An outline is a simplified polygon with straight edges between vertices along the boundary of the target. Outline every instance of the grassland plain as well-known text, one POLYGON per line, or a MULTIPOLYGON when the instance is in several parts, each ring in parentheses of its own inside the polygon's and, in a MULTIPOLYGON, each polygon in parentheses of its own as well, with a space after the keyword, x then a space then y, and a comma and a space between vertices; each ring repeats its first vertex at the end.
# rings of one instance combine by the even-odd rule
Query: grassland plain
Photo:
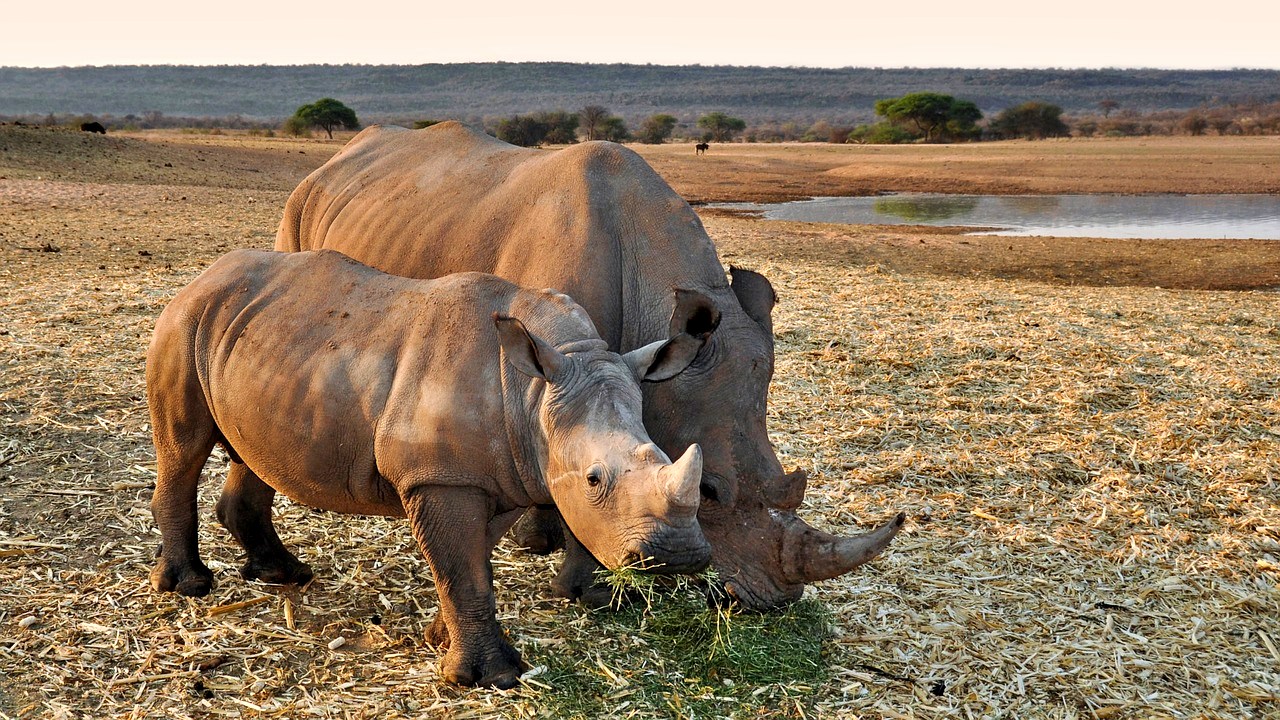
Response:
MULTIPOLYGON (((341 143, 178 135, 104 139, 0 130, 0 582, 0 715, 25 718, 400 717, 530 717, 1259 718, 1280 716, 1280 537, 1277 368, 1280 327, 1274 293, 1160 289, 1140 275, 1127 285, 1086 268, 1053 282, 981 268, 908 267, 878 245, 959 242, 947 232, 796 225, 708 215, 704 219, 724 258, 765 272, 779 289, 777 371, 771 396, 771 432, 784 463, 811 471, 805 517, 830 531, 854 532, 903 508, 912 518, 888 554, 850 576, 814 585, 795 609, 763 616, 707 611, 690 590, 661 593, 621 614, 590 612, 545 598, 555 561, 523 556, 504 543, 494 558, 500 615, 527 659, 544 670, 521 689, 504 693, 443 687, 422 634, 435 611, 431 577, 403 522, 335 515, 281 501, 277 525, 320 578, 304 591, 244 583, 236 576, 237 549, 210 512, 224 466, 211 462, 203 488, 201 543, 219 582, 211 597, 195 601, 150 593, 146 580, 157 540, 147 506, 155 474, 141 374, 153 320, 174 293, 228 248, 269 246, 287 191, 341 143)), ((689 196, 735 169, 708 165, 672 182, 689 196)), ((648 154, 660 171, 683 166, 675 147, 648 154)), ((1167 254, 1183 246, 1136 244, 1130 254, 1167 254)), ((1207 160, 1235 145, 1190 150, 1207 160)), ((741 174, 745 196, 766 182, 741 174)), ((920 173, 965 173, 920 163, 920 173)))

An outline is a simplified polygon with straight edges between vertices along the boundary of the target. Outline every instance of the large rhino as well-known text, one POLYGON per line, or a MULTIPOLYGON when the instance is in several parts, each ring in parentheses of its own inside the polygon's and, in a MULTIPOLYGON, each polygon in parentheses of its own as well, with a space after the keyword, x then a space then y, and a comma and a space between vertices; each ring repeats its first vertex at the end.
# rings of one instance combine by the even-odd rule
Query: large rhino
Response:
POLYGON ((271 522, 271 503, 276 490, 310 506, 350 513, 406 517, 434 572, 441 605, 429 636, 447 649, 441 672, 451 682, 511 687, 523 666, 496 621, 490 558, 494 544, 528 506, 554 502, 576 536, 611 568, 638 562, 660 572, 697 571, 710 562, 710 549, 696 522, 702 454, 695 444, 674 464, 644 433, 639 380, 663 381, 688 367, 702 343, 684 334, 620 355, 608 351, 583 310, 559 292, 526 290, 493 276, 469 273, 428 281, 386 276, 335 252, 288 254, 243 250, 227 254, 177 296, 160 316, 147 357, 146 378, 159 470, 152 508, 164 542, 151 578, 154 589, 198 597, 210 591, 212 575, 197 553, 196 490, 201 471, 215 443, 224 445, 232 459, 228 478, 251 494, 223 497, 217 517, 249 554, 243 575, 283 583, 308 581, 313 573, 283 546, 271 522))
MULTIPOLYGON (((733 268, 731 284, 697 215, 636 153, 614 143, 588 142, 555 152, 517 148, 452 121, 419 130, 374 125, 360 133, 337 155, 303 181, 287 201, 275 244, 276 250, 336 249, 391 274, 427 278, 462 271, 490 272, 525 286, 553 287, 567 293, 586 309, 610 347, 623 352, 681 332, 710 338, 689 371, 670 382, 645 387, 644 422, 655 442, 669 452, 697 441, 705 452, 699 520, 712 545, 715 565, 728 593, 750 608, 767 609, 799 598, 806 582, 838 576, 875 557, 902 527, 902 514, 865 536, 844 539, 812 528, 795 515, 805 489, 804 472, 784 473, 768 439, 765 422, 767 393, 774 366, 771 314, 776 298, 771 284, 758 273, 733 268)), ((566 561, 556 585, 559 592, 573 597, 589 590, 596 564, 569 538, 566 561)))

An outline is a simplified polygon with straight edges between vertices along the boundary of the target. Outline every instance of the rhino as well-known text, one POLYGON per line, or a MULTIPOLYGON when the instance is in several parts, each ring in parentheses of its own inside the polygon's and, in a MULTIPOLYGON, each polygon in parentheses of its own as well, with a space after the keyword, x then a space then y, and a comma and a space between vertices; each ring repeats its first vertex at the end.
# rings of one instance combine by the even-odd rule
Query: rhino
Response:
MULTIPOLYGON (((690 369, 670 382, 644 386, 644 423, 656 443, 669 453, 696 441, 704 451, 699 521, 713 547, 713 562, 729 596, 754 609, 770 609, 800 597, 805 583, 838 576, 870 560, 886 547, 904 523, 901 514, 864 536, 843 538, 814 529, 796 514, 807 485, 803 471, 784 472, 766 431, 767 394, 775 363, 771 313, 777 298, 768 279, 752 271, 732 267, 729 283, 713 244, 693 210, 636 153, 611 142, 588 142, 551 152, 515 147, 453 121, 414 131, 392 126, 371 126, 356 136, 333 158, 302 181, 287 200, 274 247, 281 252, 333 248, 388 273, 427 279, 461 271, 490 272, 521 285, 558 288, 584 306, 610 348, 625 352, 681 332, 707 339, 690 369)), ((569 533, 564 566, 555 582, 556 593, 599 603, 609 598, 593 581, 598 566, 569 533)), ((545 509, 534 510, 521 538, 527 546, 547 552, 557 545, 555 516, 545 509)), ((231 483, 225 491, 233 497, 242 491, 231 483)))
POLYGON ((163 540, 150 580, 154 589, 201 597, 210 591, 213 575, 198 557, 196 491, 203 466, 216 444, 230 455, 229 481, 248 492, 220 498, 216 516, 248 554, 242 576, 277 583, 306 583, 313 571, 284 547, 271 521, 271 504, 276 491, 309 506, 345 513, 405 517, 434 574, 440 608, 427 637, 448 650, 441 662, 442 677, 456 683, 511 688, 525 666, 496 623, 490 552, 527 506, 552 503, 590 553, 610 568, 632 565, 662 573, 695 572, 709 564, 711 550, 697 523, 702 453, 694 443, 674 463, 647 435, 642 424, 640 381, 663 382, 686 370, 704 343, 683 333, 620 355, 610 352, 583 309, 562 293, 524 289, 488 274, 464 273, 426 281, 384 275, 334 251, 290 254, 241 249, 225 255, 175 297, 159 317, 147 357, 146 379, 158 468, 152 511, 163 540))

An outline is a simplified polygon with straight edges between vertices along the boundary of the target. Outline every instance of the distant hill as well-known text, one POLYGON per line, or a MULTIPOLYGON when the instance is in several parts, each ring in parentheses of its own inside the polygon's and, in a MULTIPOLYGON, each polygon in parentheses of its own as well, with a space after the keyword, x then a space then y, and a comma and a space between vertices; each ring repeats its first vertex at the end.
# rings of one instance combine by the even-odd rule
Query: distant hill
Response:
POLYGON ((405 66, 337 65, 273 66, 119 66, 40 69, 0 67, 0 115, 87 113, 121 116, 153 111, 186 116, 242 115, 254 119, 282 119, 301 104, 329 95, 354 108, 363 122, 408 121, 421 118, 474 120, 547 109, 575 110, 587 104, 601 104, 633 123, 655 112, 668 112, 687 122, 716 109, 755 122, 860 122, 872 119, 874 100, 924 89, 973 100, 987 115, 1026 100, 1042 100, 1061 105, 1068 113, 1093 112, 1103 98, 1116 100, 1121 108, 1145 112, 1189 109, 1198 105, 1280 101, 1280 70, 1203 71, 1134 69, 1068 70, 1008 70, 876 68, 815 69, 805 68, 548 63, 470 63, 405 66))

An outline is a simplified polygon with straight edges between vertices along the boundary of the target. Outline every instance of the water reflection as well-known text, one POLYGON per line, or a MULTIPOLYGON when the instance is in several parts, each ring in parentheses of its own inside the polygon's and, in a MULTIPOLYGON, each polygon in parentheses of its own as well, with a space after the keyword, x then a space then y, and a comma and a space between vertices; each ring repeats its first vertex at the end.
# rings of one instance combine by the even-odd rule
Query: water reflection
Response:
POLYGON ((911 224, 965 226, 1001 235, 1117 238, 1231 238, 1280 239, 1280 195, 1071 195, 1009 196, 903 194, 873 197, 832 197, 765 205, 746 203, 727 204, 720 206, 761 212, 766 219, 857 224, 911 224))
POLYGON ((876 214, 894 216, 911 222, 925 224, 938 221, 951 219, 969 214, 978 204, 978 198, 967 196, 894 196, 876 200, 873 207, 876 214))

